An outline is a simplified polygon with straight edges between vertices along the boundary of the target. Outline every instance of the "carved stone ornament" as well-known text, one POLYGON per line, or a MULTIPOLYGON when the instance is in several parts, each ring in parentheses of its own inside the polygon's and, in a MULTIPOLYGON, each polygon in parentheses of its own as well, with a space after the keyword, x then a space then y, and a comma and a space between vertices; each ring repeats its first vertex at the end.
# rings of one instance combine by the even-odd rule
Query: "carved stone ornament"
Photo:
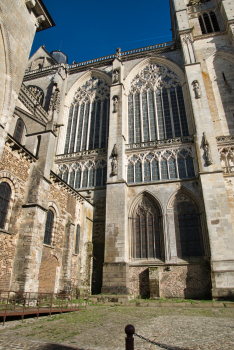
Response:
POLYGON ((118 163, 117 159, 118 155, 116 143, 113 148, 111 156, 112 156, 112 163, 111 161, 112 173, 110 174, 114 175, 117 175, 117 167, 118 163))
POLYGON ((36 86, 31 85, 29 86, 28 87, 28 88, 30 91, 32 93, 39 103, 40 104, 42 105, 44 97, 44 94, 42 89, 36 86))
POLYGON ((118 96, 115 95, 113 98, 113 113, 117 113, 118 109, 118 96))
POLYGON ((194 92, 195 94, 195 98, 198 99, 202 97, 202 94, 200 84, 198 81, 199 80, 194 80, 192 83, 194 92))
POLYGON ((210 146, 206 136, 206 135, 205 131, 203 134, 203 147, 205 155, 206 163, 207 166, 209 166, 213 164, 213 162, 211 152, 210 146))
POLYGON ((117 48, 116 51, 116 58, 120 58, 121 56, 121 48, 117 48))
POLYGON ((117 69, 113 71, 113 81, 114 85, 115 83, 119 83, 119 81, 120 73, 118 69, 117 69))
POLYGON ((60 97, 60 92, 59 88, 55 85, 54 86, 53 91, 51 96, 49 108, 49 111, 53 113, 53 112, 57 110, 58 111, 59 111, 60 97))

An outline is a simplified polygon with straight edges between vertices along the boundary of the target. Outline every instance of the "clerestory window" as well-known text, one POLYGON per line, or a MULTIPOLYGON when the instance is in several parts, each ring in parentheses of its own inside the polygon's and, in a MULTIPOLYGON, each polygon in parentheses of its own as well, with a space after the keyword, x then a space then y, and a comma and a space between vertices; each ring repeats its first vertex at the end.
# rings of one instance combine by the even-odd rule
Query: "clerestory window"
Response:
POLYGON ((128 97, 128 128, 129 144, 172 138, 177 137, 188 136, 189 134, 185 107, 181 82, 178 76, 173 72, 169 70, 166 66, 154 64, 150 64, 145 68, 133 79, 128 97))

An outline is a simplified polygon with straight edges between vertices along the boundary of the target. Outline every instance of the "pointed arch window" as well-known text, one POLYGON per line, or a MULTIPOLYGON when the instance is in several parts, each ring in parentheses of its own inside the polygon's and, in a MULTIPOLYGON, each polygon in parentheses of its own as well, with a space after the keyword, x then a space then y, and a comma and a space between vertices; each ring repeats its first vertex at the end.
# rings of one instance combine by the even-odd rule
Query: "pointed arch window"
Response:
POLYGON ((76 232, 75 247, 75 254, 79 254, 79 250, 80 238, 80 226, 79 223, 76 227, 76 232))
POLYGON ((5 225, 10 200, 11 196, 11 189, 8 183, 6 182, 1 182, 0 185, 0 228, 3 229, 5 225))
POLYGON ((110 88, 106 81, 97 77, 93 77, 76 91, 69 111, 65 144, 64 153, 70 153, 88 150, 88 149, 103 148, 107 147, 107 142, 109 122, 109 104, 110 88))
POLYGON ((13 136, 20 144, 22 139, 24 129, 25 127, 25 125, 22 119, 20 118, 18 118, 15 128, 14 134, 13 136))
POLYGON ((174 204, 174 209, 175 229, 176 235, 177 253, 179 258, 199 257, 203 255, 201 230, 200 217, 196 204, 188 197, 182 194, 177 197, 174 204))
POLYGON ((47 215, 45 230, 44 240, 44 244, 50 245, 51 243, 52 234, 54 222, 54 214, 52 210, 50 209, 49 208, 47 215))
POLYGON ((132 220, 133 232, 133 241, 132 254, 133 258, 140 259, 162 259, 162 255, 161 222, 161 217, 159 209, 151 199, 144 195, 142 199, 138 205, 134 212, 132 220))
POLYGON ((129 143, 137 143, 185 136, 189 135, 187 120, 183 95, 180 78, 173 72, 165 66, 154 64, 150 64, 143 69, 133 80, 128 98, 128 131, 129 143))

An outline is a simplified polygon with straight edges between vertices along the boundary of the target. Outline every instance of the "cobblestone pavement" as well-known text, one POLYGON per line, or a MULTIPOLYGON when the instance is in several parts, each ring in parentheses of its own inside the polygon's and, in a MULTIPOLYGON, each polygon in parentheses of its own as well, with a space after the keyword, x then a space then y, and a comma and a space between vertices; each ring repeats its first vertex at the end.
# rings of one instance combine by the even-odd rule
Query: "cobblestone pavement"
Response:
POLYGON ((95 318, 90 318, 79 323, 79 319, 75 321, 75 326, 78 331, 77 334, 69 336, 63 341, 58 341, 54 342, 53 337, 49 334, 54 334, 54 330, 58 328, 58 333, 67 326, 66 334, 73 327, 71 316, 55 316, 52 320, 48 317, 42 317, 39 321, 36 319, 27 319, 23 325, 18 321, 11 321, 6 323, 6 327, 0 326, 0 350, 10 349, 11 350, 70 350, 74 349, 91 350, 123 350, 125 345, 125 339, 124 328, 128 323, 132 323, 135 327, 137 333, 151 340, 161 344, 162 347, 156 346, 136 337, 135 338, 135 350, 141 350, 146 349, 152 350, 161 349, 167 347, 171 350, 234 350, 234 309, 228 310, 176 310, 169 308, 162 310, 146 310, 145 308, 107 307, 94 307, 77 316, 84 316, 86 312, 95 318), (44 333, 38 333, 41 328, 44 333))

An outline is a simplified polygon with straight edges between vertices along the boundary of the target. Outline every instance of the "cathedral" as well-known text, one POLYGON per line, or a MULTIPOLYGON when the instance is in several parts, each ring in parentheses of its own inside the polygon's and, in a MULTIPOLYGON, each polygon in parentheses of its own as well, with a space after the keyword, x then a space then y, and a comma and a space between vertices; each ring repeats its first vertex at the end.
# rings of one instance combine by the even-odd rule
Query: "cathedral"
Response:
POLYGON ((67 55, 60 51, 48 52, 43 45, 28 59, 35 32, 51 28, 55 25, 42 0, 21 0, 15 1, 3 0, 0 6, 0 91, 0 289, 55 293, 76 291, 81 294, 114 294, 128 297, 155 298, 221 299, 234 297, 234 71, 234 0, 169 0, 170 6, 173 41, 123 52, 118 47, 114 54, 84 62, 68 64, 67 55))

